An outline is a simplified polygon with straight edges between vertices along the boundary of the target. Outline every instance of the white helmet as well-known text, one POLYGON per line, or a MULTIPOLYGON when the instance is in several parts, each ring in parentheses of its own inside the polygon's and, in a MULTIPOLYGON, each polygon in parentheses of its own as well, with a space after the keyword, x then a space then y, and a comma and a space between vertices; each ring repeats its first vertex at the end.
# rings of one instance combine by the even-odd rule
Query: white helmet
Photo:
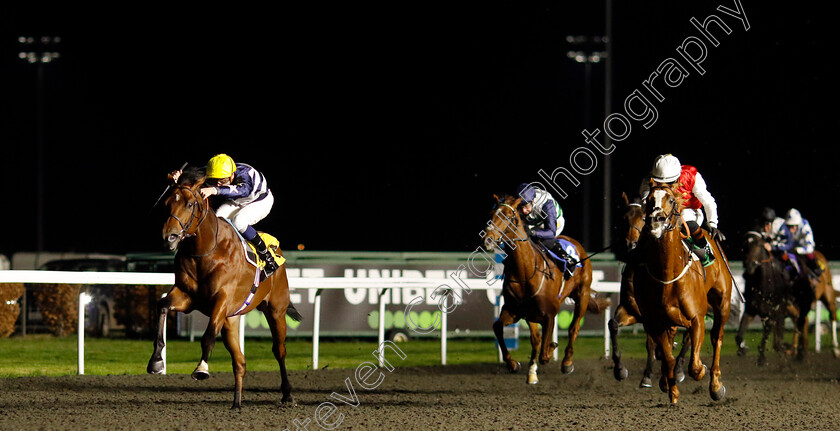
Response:
POLYGON ((792 208, 787 212, 786 217, 785 224, 791 226, 799 226, 803 224, 803 220, 799 211, 794 208, 792 208))
POLYGON ((651 174, 652 179, 658 182, 665 183, 671 183, 677 180, 681 173, 681 163, 676 157, 670 154, 661 155, 656 158, 651 174))

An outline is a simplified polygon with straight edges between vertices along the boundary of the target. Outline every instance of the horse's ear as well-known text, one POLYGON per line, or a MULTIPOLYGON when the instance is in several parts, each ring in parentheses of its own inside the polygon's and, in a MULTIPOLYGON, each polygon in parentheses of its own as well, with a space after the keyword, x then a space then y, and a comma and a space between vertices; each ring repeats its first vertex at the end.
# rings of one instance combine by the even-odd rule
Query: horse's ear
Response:
POLYGON ((621 197, 622 200, 624 204, 624 206, 628 206, 629 204, 629 199, 625 192, 622 192, 621 197))
POLYGON ((521 197, 520 197, 513 201, 512 206, 516 208, 518 208, 521 203, 522 199, 521 197))
POLYGON ((501 201, 501 199, 497 196, 499 195, 493 194, 493 196, 494 202, 498 202, 497 203, 501 201))

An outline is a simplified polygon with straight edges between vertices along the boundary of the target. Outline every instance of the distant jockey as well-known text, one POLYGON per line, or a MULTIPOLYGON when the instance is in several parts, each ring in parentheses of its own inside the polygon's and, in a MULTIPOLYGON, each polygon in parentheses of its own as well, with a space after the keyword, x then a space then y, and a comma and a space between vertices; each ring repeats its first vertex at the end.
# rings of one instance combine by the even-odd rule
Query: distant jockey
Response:
POLYGON ((560 205, 548 192, 523 182, 517 187, 516 194, 523 199, 519 208, 524 216, 523 221, 530 238, 567 261, 565 267, 564 278, 568 279, 572 276, 574 268, 578 262, 565 251, 560 243, 556 238, 563 230, 565 222, 560 205))
POLYGON ((808 220, 803 218, 798 210, 792 208, 787 212, 785 222, 781 229, 778 243, 773 247, 777 251, 784 252, 783 258, 790 259, 797 271, 799 270, 795 255, 801 256, 807 268, 811 270, 816 279, 822 274, 823 270, 821 265, 817 260, 815 256, 815 243, 812 229, 808 220))
POLYGON ((776 212, 772 208, 766 207, 762 210, 762 217, 758 224, 758 230, 767 240, 764 245, 765 249, 769 251, 776 247, 780 240, 781 232, 785 223, 784 219, 776 216, 776 212))
POLYGON ((717 228, 718 222, 717 206, 715 200, 708 190, 704 179, 695 166, 687 165, 682 165, 675 156, 668 154, 658 156, 655 161, 650 176, 642 181, 639 194, 644 201, 650 192, 650 179, 660 183, 665 183, 669 184, 678 183, 677 192, 681 193, 684 200, 684 209, 681 214, 689 230, 686 234, 690 236, 694 251, 704 266, 712 265, 714 258, 710 246, 703 236, 701 226, 704 219, 704 212, 709 225, 712 236, 719 241, 726 239, 717 228))
MULTIPOLYGON (((272 208, 274 201, 273 196, 267 185, 264 175, 249 165, 242 163, 235 163, 231 157, 225 154, 218 154, 210 159, 206 167, 206 177, 205 186, 200 187, 200 193, 206 198, 217 195, 225 199, 216 210, 216 216, 229 219, 242 236, 255 246, 257 252, 266 265, 264 269, 266 277, 274 273, 279 267, 269 251, 265 243, 252 226, 267 216, 272 208)), ((177 171, 172 175, 176 181, 181 172, 177 171)))

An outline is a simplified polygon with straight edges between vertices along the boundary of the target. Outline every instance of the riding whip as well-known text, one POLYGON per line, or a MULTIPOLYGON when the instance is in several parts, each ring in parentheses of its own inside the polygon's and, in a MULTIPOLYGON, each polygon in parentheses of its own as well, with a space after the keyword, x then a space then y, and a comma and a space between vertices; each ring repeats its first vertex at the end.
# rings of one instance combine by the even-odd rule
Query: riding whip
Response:
MULTIPOLYGON (((160 201, 166 194, 172 185, 170 184, 168 185, 167 185, 163 193, 161 194, 152 207, 152 209, 157 206, 157 205, 160 201)), ((184 162, 183 165, 177 170, 183 171, 183 170, 188 164, 188 162, 184 162)))
POLYGON ((724 253, 720 245, 719 241, 716 240, 714 241, 717 246, 718 251, 723 259, 724 262, 732 280, 734 286, 739 295, 741 302, 744 303, 746 302, 744 297, 740 289, 735 281, 735 278, 732 272, 731 268, 728 263, 728 259, 724 253))

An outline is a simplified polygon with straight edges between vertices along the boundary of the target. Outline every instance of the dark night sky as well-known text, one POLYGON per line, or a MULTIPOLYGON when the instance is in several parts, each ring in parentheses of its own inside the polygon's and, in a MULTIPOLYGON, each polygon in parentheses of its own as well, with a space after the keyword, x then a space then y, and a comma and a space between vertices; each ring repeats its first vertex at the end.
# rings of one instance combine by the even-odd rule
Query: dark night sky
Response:
MULTIPOLYGON (((443 2, 281 5, 277 11, 244 6, 213 9, 143 5, 143 9, 43 8, 37 14, 5 9, 0 15, 0 159, 6 171, 0 254, 35 249, 35 160, 36 68, 18 59, 17 35, 61 35, 61 59, 45 67, 45 250, 121 253, 159 250, 160 213, 147 211, 165 187, 165 174, 185 161, 202 165, 215 153, 224 152, 265 172, 277 199, 272 214, 256 226, 277 236, 286 250, 302 242, 310 250, 471 251, 478 245, 494 193, 512 192, 518 182, 539 180, 536 172, 568 165, 571 151, 585 145, 580 134, 588 118, 593 129, 603 122, 604 63, 592 65, 591 112, 585 116, 584 67, 568 59, 565 35, 604 33, 604 7, 593 2, 488 2, 443 2)), ((773 206, 780 213, 797 206, 814 227, 818 246, 831 258, 840 258, 831 210, 840 185, 833 172, 839 151, 832 141, 838 89, 829 61, 835 39, 828 14, 804 4, 786 8, 764 2, 742 1, 751 29, 715 10, 718 5, 735 8, 734 0, 713 2, 614 2, 613 112, 623 112, 623 101, 688 37, 700 35, 688 20, 718 14, 734 29, 730 35, 718 34, 721 46, 709 47, 703 76, 692 72, 679 87, 665 90, 657 122, 647 131, 638 122, 612 155, 613 201, 623 191, 634 192, 657 154, 670 152, 700 169, 719 205, 721 228, 729 237, 730 255, 737 254, 740 236, 764 205, 773 206)), ((601 249, 602 157, 598 168, 562 203, 567 219, 566 234, 588 239, 587 249, 601 249)))

